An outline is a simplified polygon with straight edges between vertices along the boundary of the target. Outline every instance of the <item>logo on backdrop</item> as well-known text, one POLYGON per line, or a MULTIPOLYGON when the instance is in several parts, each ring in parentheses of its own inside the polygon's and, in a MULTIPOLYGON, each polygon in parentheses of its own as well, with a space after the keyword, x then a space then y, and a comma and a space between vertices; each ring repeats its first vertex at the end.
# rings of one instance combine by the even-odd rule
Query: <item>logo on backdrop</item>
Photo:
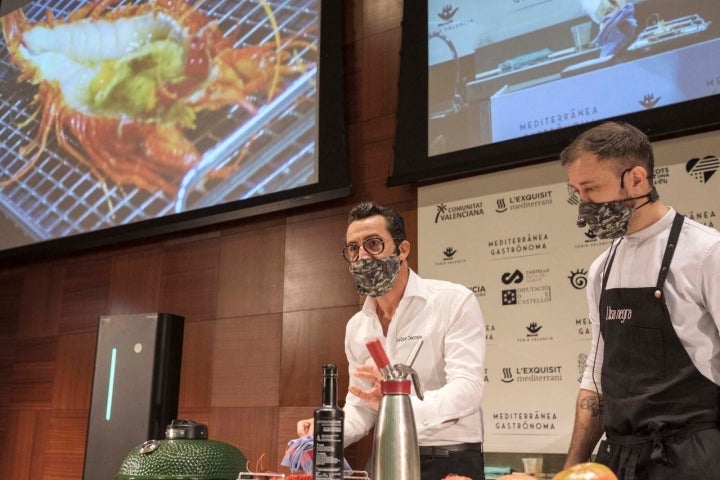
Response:
POLYGON ((502 380, 504 383, 521 382, 555 382, 562 381, 562 366, 558 365, 533 365, 531 366, 524 366, 512 368, 506 367, 502 368, 503 374, 502 380))
POLYGON ((709 180, 720 167, 720 158, 716 155, 709 155, 702 158, 693 158, 688 161, 685 166, 687 172, 695 179, 703 183, 707 183, 709 180))
POLYGON ((524 279, 524 275, 518 270, 513 271, 515 272, 509 273, 505 273, 501 276, 501 280, 504 284, 508 285, 512 283, 521 283, 524 279))
POLYGON ((574 324, 577 330, 578 335, 584 338, 589 338, 591 334, 591 320, 587 317, 581 317, 575 319, 574 324))
POLYGON ((447 4, 442 8, 441 12, 437 13, 437 16, 442 20, 447 23, 452 22, 453 18, 460 8, 457 7, 453 8, 452 4, 447 4))
POLYGON ((656 97, 654 93, 650 93, 643 96, 642 100, 639 100, 640 105, 646 109, 652 108, 660 101, 662 97, 656 97))
POLYGON ((517 338, 517 342, 537 342, 552 341, 554 337, 550 336, 540 336, 539 333, 543 327, 534 321, 528 324, 525 328, 525 336, 517 338))
MULTIPOLYGON (((573 190, 569 192, 569 196, 566 202, 572 205, 579 205, 579 197, 577 191, 573 190)), ((572 188, 568 186, 569 191, 572 188)))
POLYGON ((531 322, 526 328, 526 329, 529 333, 526 335, 529 337, 536 337, 538 336, 538 332, 542 329, 542 326, 540 326, 535 322, 531 322))
POLYGON ((558 420, 558 416, 557 412, 536 410, 532 412, 520 411, 493 412, 492 415, 495 429, 510 433, 524 433, 533 432, 546 433, 553 432, 557 429, 556 424, 558 420))
POLYGON ((581 268, 575 271, 571 271, 569 278, 571 286, 576 289, 581 290, 585 288, 587 284, 587 276, 588 272, 581 268))
POLYGON ((438 266, 456 264, 465 263, 466 259, 461 257, 460 255, 455 256, 458 252, 458 250, 451 246, 446 246, 442 251, 442 260, 439 262, 435 262, 435 265, 438 266))
POLYGON ((495 325, 493 324, 486 324, 486 342, 490 342, 494 340, 495 325))
POLYGON ((690 211, 687 216, 689 218, 705 225, 712 228, 716 228, 715 224, 716 220, 716 212, 713 210, 705 210, 703 211, 690 211))
POLYGON ((511 272, 506 272, 501 275, 501 282, 505 285, 515 284, 518 285, 524 282, 533 285, 525 286, 519 286, 516 288, 501 290, 501 301, 503 306, 522 304, 523 305, 545 303, 550 302, 551 298, 550 292, 551 288, 549 283, 546 283, 546 278, 549 273, 549 267, 539 268, 526 270, 524 273, 518 269, 511 272))
POLYGON ((551 289, 550 285, 540 285, 538 286, 531 286, 515 289, 502 290, 501 295, 501 301, 503 306, 536 304, 545 303, 549 303, 551 300, 551 289))
POLYGON ((659 167, 654 169, 653 184, 656 185, 668 184, 670 177, 670 169, 667 167, 659 167))
POLYGON ((599 107, 591 104, 586 106, 572 107, 568 110, 560 111, 556 114, 546 115, 518 123, 517 128, 525 135, 546 131, 597 120, 599 115, 599 107))
POLYGON ((509 257, 524 256, 544 253, 548 246, 549 237, 547 233, 528 233, 528 234, 489 240, 488 245, 491 257, 509 257))
POLYGON ((483 215, 484 213, 482 202, 472 202, 454 206, 449 206, 443 203, 436 206, 435 223, 457 220, 483 215))
POLYGON ((486 289, 484 285, 466 285, 466 287, 474 293, 476 297, 484 297, 487 293, 486 289))
POLYGON ((583 239, 582 243, 577 243, 573 246, 576 249, 595 248, 593 247, 602 248, 606 248, 612 241, 611 239, 607 239, 603 240, 598 239, 596 235, 588 228, 582 233, 583 239))
POLYGON ((552 193, 551 189, 546 191, 536 192, 521 194, 498 198, 496 201, 497 204, 496 213, 503 213, 507 211, 511 211, 548 205, 552 205, 552 193))

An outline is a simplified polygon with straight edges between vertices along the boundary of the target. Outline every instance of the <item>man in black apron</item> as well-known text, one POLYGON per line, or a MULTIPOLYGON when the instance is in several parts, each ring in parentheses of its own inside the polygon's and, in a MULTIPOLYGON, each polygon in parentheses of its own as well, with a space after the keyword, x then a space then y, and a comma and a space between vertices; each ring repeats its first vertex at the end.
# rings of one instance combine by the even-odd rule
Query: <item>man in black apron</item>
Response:
POLYGON ((654 170, 652 148, 644 134, 630 125, 608 122, 584 133, 562 152, 561 161, 568 171, 569 184, 580 195, 578 226, 587 227, 599 237, 615 239, 611 247, 591 266, 588 297, 592 309, 591 318, 596 324, 588 367, 578 398, 575 426, 565 466, 587 461, 604 430, 606 438, 599 446, 596 461, 608 465, 621 480, 683 480, 720 478, 720 388, 718 384, 720 368, 718 320, 717 301, 707 299, 720 297, 720 233, 687 219, 662 204, 651 182, 650 172, 654 170), (620 256, 638 269, 632 270, 615 260, 620 256), (667 304, 674 305, 675 323, 667 304), (648 272, 656 272, 656 276, 648 281, 648 272), (598 371, 601 388, 597 388, 598 371))

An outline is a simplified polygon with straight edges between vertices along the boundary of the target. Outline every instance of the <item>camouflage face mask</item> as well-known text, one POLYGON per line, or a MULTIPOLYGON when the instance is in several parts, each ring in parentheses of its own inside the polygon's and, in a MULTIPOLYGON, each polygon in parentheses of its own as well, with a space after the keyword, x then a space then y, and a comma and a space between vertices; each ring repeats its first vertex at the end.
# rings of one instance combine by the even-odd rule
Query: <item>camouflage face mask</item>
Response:
POLYGON ((656 201, 659 197, 654 186, 649 194, 613 201, 601 203, 596 203, 582 200, 579 204, 579 212, 578 219, 582 219, 592 232, 600 239, 607 239, 618 238, 622 236, 626 233, 630 219, 636 210, 652 202, 656 201), (634 201, 642 198, 648 198, 648 200, 637 207, 634 207, 634 201))
POLYGON ((350 265, 349 269, 353 276, 356 282, 358 293, 362 295, 367 295, 373 297, 380 297, 385 295, 391 290, 395 283, 400 267, 401 261, 397 255, 395 254, 383 259, 376 259, 372 258, 359 260, 350 265))
POLYGON ((579 216, 585 223, 593 234, 602 239, 618 238, 625 234, 630 220, 635 210, 630 201, 630 199, 600 203, 596 203, 582 200, 579 204, 579 216))

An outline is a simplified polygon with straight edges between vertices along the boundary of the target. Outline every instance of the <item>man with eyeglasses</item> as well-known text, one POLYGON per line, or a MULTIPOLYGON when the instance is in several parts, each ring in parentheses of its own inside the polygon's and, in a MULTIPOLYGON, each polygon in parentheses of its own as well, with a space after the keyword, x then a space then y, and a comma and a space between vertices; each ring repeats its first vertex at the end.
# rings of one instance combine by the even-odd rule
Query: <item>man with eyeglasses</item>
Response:
MULTIPOLYGON (((375 423, 381 396, 379 382, 381 377, 365 345, 368 339, 380 338, 393 365, 404 362, 418 341, 423 342, 412 368, 417 371, 424 394, 424 400, 411 396, 421 454, 421 476, 423 480, 439 480, 452 473, 478 480, 484 479, 482 402, 484 391, 485 327, 482 313, 474 294, 464 286, 444 281, 421 278, 409 268, 407 261, 410 250, 402 216, 393 210, 368 201, 355 206, 349 214, 345 246, 342 252, 356 283, 359 294, 368 295, 361 310, 351 318, 346 326, 345 349, 349 364, 350 386, 345 405, 345 447, 367 435, 375 423)), ((298 435, 312 434, 312 419, 298 421, 298 435)))
POLYGON ((561 163, 567 170, 569 184, 580 199, 577 224, 603 239, 612 239, 612 244, 590 267, 586 294, 592 326, 591 348, 576 403, 575 423, 565 466, 587 461, 604 432, 606 437, 599 447, 596 461, 610 467, 620 479, 667 480, 717 478, 720 470, 720 232, 682 216, 661 202, 652 181, 654 162, 652 146, 644 133, 627 123, 606 122, 583 133, 560 154, 561 163))

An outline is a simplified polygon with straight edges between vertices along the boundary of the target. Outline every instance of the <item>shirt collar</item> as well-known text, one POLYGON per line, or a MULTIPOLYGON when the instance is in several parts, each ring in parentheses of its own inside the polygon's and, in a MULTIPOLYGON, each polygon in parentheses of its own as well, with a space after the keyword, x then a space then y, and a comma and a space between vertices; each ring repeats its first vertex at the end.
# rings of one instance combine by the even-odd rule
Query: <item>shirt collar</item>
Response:
POLYGON ((641 230, 625 236, 628 240, 633 240, 637 242, 641 242, 660 233, 666 229, 670 228, 673 222, 676 212, 672 207, 669 207, 665 215, 656 222, 649 226, 641 230))

